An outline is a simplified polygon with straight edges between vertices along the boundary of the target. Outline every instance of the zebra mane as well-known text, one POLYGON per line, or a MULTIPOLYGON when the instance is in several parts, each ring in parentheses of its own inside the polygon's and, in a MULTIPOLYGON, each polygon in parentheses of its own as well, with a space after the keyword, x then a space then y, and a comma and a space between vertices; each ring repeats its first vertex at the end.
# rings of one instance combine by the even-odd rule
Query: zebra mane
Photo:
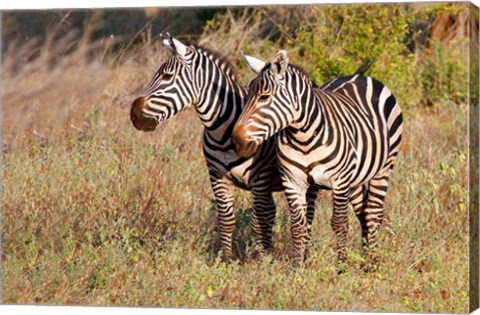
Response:
POLYGON ((291 64, 289 64, 289 68, 295 72, 299 75, 313 87, 315 88, 319 86, 310 78, 310 77, 306 72, 304 69, 297 65, 291 64))
MULTIPOLYGON (((310 77, 306 72, 304 69, 297 65, 288 63, 288 69, 297 74, 303 79, 311 86, 314 88, 317 88, 318 86, 310 77)), ((271 64, 272 63, 267 63, 263 69, 262 71, 264 71, 270 68, 271 64)))
POLYGON ((207 56, 219 66, 224 69, 225 73, 229 75, 235 80, 237 80, 237 73, 236 68, 234 68, 231 62, 225 57, 221 55, 217 52, 210 49, 202 46, 198 46, 194 45, 195 49, 199 52, 207 56))

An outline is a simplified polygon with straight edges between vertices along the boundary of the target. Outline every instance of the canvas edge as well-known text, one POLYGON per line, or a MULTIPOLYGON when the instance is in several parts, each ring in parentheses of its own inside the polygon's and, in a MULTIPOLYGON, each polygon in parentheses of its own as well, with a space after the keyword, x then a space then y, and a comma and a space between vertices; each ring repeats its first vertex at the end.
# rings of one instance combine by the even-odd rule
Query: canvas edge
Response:
POLYGON ((469 3, 469 81, 469 181, 469 236, 470 240, 469 249, 469 260, 470 265, 469 272, 469 311, 472 312, 479 308, 479 43, 477 30, 479 22, 479 7, 472 3, 469 3))

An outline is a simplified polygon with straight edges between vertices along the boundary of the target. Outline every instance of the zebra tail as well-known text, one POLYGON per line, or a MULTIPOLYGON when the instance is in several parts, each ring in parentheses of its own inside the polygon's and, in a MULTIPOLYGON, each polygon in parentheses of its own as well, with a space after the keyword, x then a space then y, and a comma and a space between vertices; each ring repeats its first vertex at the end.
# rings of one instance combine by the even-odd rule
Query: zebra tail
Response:
POLYGON ((363 75, 369 70, 373 63, 368 57, 357 69, 355 72, 355 75, 363 75))

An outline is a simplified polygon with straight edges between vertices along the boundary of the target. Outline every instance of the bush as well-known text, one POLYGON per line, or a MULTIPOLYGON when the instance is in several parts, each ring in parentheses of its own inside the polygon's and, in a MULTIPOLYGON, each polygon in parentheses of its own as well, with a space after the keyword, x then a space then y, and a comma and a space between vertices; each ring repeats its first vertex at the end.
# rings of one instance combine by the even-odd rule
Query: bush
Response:
POLYGON ((467 82, 468 76, 468 63, 467 56, 468 52, 464 49, 457 49, 460 47, 466 48, 466 43, 456 41, 447 45, 440 42, 435 42, 433 46, 433 50, 423 54, 423 59, 418 63, 421 65, 418 69, 420 79, 424 94, 421 103, 429 106, 433 106, 443 100, 447 100, 456 103, 466 102, 468 93, 468 86, 467 82))
POLYGON ((338 5, 312 6, 310 22, 305 24, 296 31, 289 48, 293 53, 292 60, 305 67, 317 83, 322 83, 339 76, 353 74, 357 67, 365 60, 369 59, 374 63, 369 73, 390 87, 401 103, 412 103, 412 98, 416 100, 420 99, 420 90, 413 94, 411 87, 416 85, 416 59, 414 54, 408 50, 407 45, 412 35, 409 27, 419 14, 412 6, 403 4, 379 5, 338 5))
POLYGON ((347 4, 317 5, 287 7, 269 6, 222 12, 206 23, 200 43, 221 51, 224 55, 237 62, 243 82, 252 77, 239 56, 239 51, 243 50, 252 55, 268 60, 280 49, 287 49, 291 62, 304 68, 318 85, 336 77, 351 74, 368 58, 373 64, 368 74, 383 82, 392 90, 403 107, 425 105, 433 105, 440 100, 448 100, 458 103, 465 102, 468 66, 466 57, 468 41, 462 38, 448 44, 432 41, 428 49, 425 45, 428 38, 428 29, 437 14, 448 12, 456 16, 467 7, 463 4, 372 4, 368 5, 347 4))

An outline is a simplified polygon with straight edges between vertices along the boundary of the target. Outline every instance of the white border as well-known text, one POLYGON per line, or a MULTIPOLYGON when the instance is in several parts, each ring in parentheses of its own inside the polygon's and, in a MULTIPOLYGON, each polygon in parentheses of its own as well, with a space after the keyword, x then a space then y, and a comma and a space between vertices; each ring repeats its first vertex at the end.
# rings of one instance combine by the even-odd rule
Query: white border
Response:
MULTIPOLYGON (((32 0, 0 1, 0 10, 16 10, 77 8, 81 9, 92 8, 128 8, 151 7, 188 7, 211 6, 236 6, 269 5, 273 4, 282 5, 311 4, 334 3, 356 3, 375 2, 382 3, 405 2, 446 2, 448 1, 432 0, 399 1, 391 0, 371 0, 367 1, 357 0, 296 0, 195 0, 178 0, 172 1, 156 0, 69 0, 68 2, 55 0, 41 0, 37 2, 32 0)), ((120 315, 133 314, 182 314, 199 315, 216 314, 261 315, 272 315, 280 311, 263 311, 208 309, 187 309, 153 308, 112 307, 66 306, 30 306, 0 305, 0 313, 5 314, 17 314, 24 313, 29 314, 62 315, 67 314, 71 315, 82 314, 120 315)), ((288 311, 281 314, 294 315, 319 314, 324 313, 333 315, 364 314, 368 314, 359 312, 354 313, 348 312, 323 312, 301 311, 288 311)), ((471 0, 472 3, 479 7, 480 0, 471 0)), ((373 313, 378 315, 387 314, 407 314, 405 313, 373 313)), ((473 314, 480 315, 480 310, 476 310, 473 314)), ((452 2, 465 2, 463 1, 449 1, 452 2)))

